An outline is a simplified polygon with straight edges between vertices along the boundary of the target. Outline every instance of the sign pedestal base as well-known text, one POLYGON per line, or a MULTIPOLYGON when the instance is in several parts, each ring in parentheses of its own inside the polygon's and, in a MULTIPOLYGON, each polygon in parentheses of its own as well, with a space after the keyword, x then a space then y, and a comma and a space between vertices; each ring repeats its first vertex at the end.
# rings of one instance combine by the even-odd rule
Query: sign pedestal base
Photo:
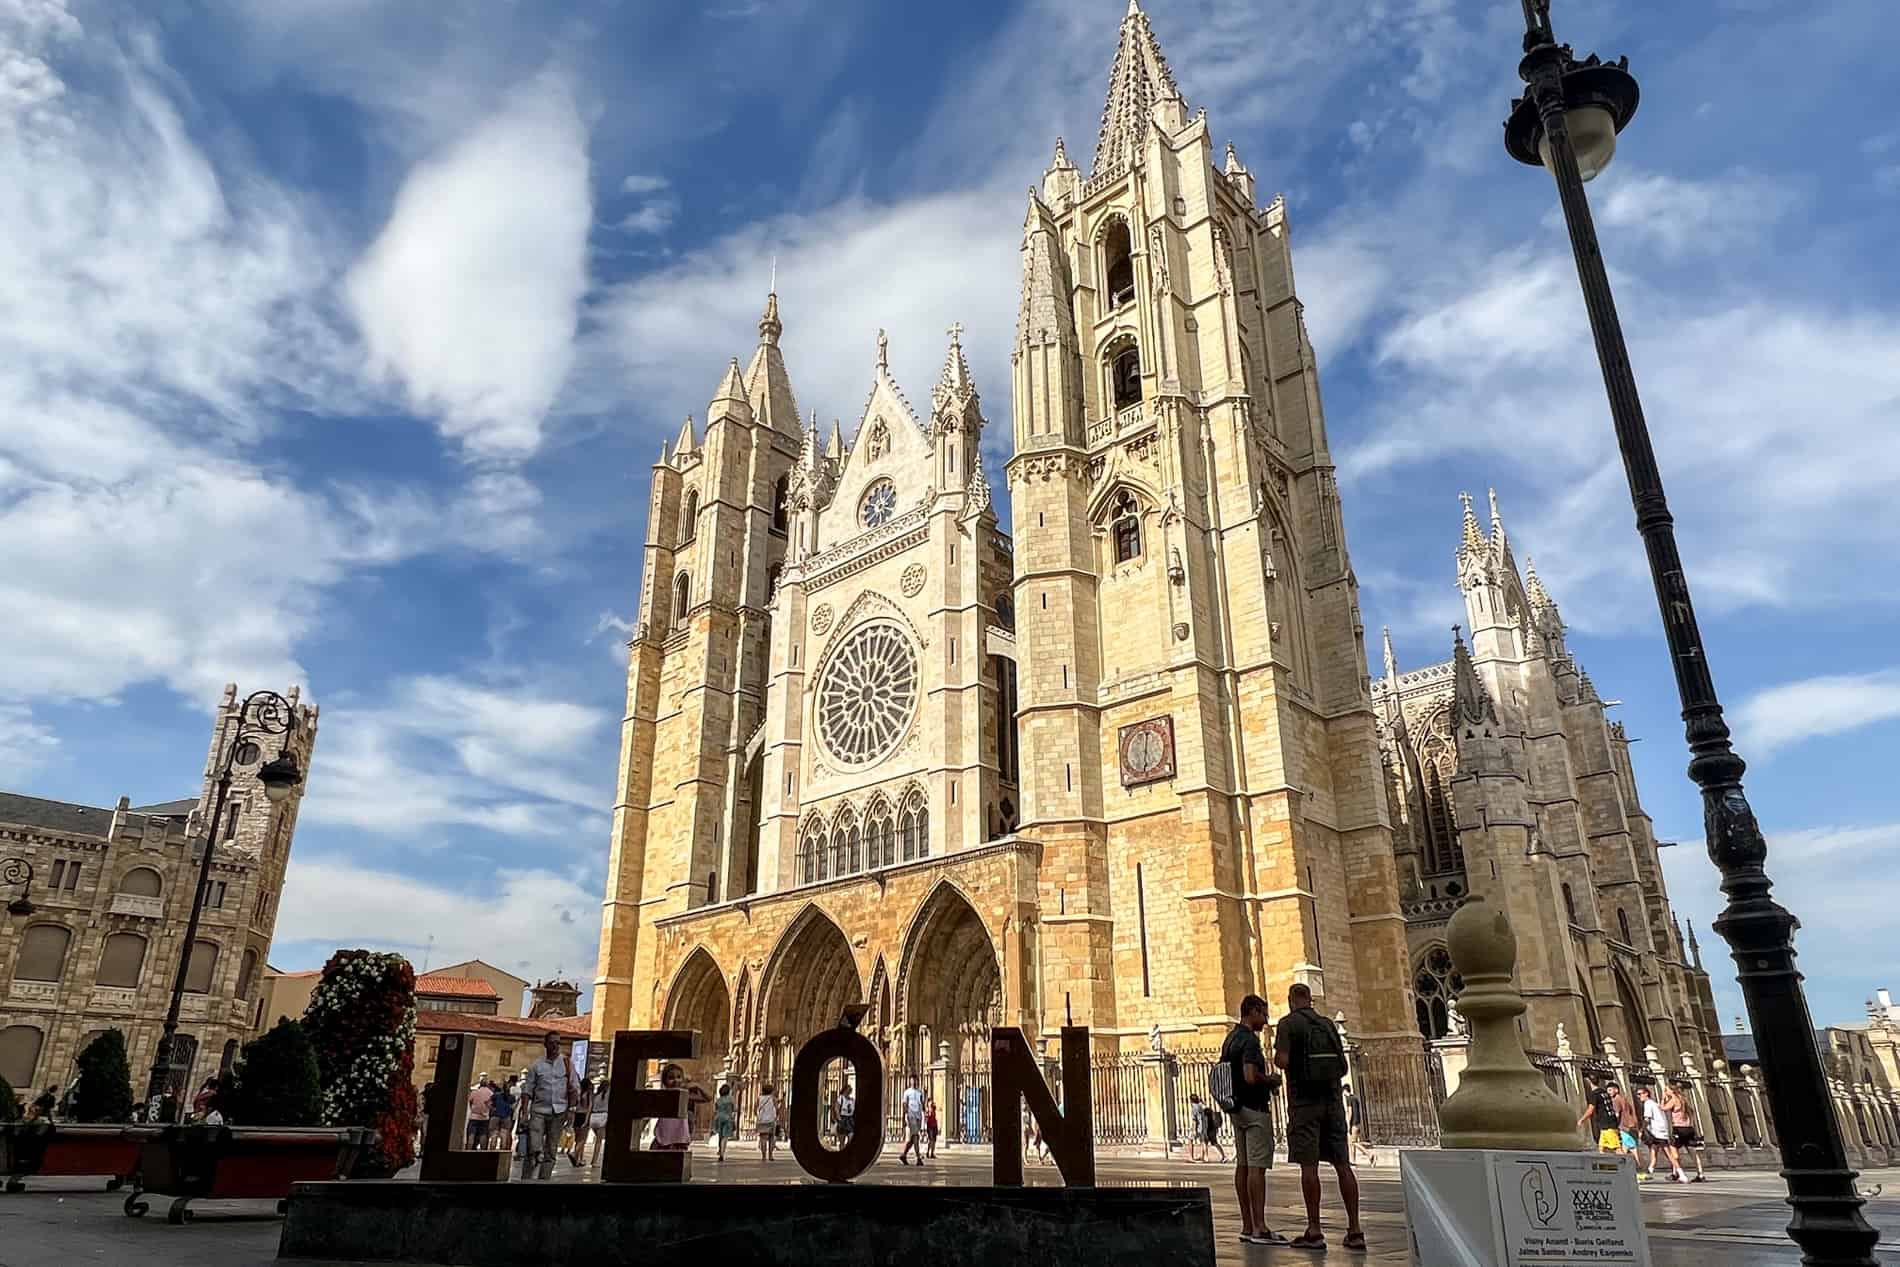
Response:
POLYGON ((1593 1153, 1490 1150, 1405 1151, 1401 1156, 1401 1176, 1414 1263, 1440 1267, 1651 1267, 1651 1256, 1631 1159, 1593 1153))

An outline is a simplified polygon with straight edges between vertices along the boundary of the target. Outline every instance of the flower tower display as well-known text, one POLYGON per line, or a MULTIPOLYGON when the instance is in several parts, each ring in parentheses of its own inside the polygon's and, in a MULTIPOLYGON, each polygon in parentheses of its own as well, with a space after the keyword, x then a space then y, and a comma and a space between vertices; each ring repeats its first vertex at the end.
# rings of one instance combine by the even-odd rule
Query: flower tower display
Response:
POLYGON ((303 1020, 315 1051, 322 1085, 322 1122, 333 1126, 368 1126, 378 1137, 360 1156, 352 1177, 390 1177, 414 1160, 414 1135, 418 1106, 413 1077, 416 1016, 413 968, 400 955, 345 949, 334 954, 325 966, 303 1020))

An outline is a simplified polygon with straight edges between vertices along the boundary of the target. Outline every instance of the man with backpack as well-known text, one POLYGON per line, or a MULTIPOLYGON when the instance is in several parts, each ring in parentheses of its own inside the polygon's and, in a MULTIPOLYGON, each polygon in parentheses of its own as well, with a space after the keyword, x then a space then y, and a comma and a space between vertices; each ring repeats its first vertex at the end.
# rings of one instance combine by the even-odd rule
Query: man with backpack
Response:
POLYGON ((1324 1252, 1326 1245, 1319 1218, 1321 1193, 1318 1166, 1323 1159, 1334 1167, 1349 1223, 1344 1245, 1349 1250, 1365 1251, 1366 1243, 1360 1221, 1358 1183, 1351 1163, 1347 1115, 1340 1090, 1347 1070, 1344 1043, 1336 1024, 1313 1009, 1310 988, 1297 982, 1288 991, 1289 1014, 1281 1020, 1276 1032, 1275 1064, 1287 1073, 1289 1105, 1288 1158, 1301 1167, 1307 1228, 1290 1246, 1324 1252))
POLYGON ((1258 1034, 1267 1022, 1267 1005, 1262 998, 1250 994, 1241 1001, 1239 1020, 1222 1046, 1220 1063, 1209 1073, 1210 1097, 1233 1118, 1236 1147, 1235 1187, 1241 1208, 1243 1227, 1240 1238, 1244 1243, 1286 1246, 1290 1241, 1269 1229, 1266 1220, 1266 1171, 1271 1167, 1274 1139, 1271 1107, 1273 1093, 1280 1080, 1267 1061, 1258 1034))

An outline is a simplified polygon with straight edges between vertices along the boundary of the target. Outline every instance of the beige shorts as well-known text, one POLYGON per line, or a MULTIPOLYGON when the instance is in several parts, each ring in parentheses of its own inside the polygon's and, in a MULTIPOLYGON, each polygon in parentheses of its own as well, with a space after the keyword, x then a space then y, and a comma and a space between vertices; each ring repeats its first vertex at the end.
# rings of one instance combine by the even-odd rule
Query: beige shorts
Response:
POLYGON ((1236 1162, 1249 1168, 1267 1169, 1272 1167, 1274 1144, 1271 1113, 1265 1111, 1238 1107, 1232 1115, 1235 1130, 1236 1162))

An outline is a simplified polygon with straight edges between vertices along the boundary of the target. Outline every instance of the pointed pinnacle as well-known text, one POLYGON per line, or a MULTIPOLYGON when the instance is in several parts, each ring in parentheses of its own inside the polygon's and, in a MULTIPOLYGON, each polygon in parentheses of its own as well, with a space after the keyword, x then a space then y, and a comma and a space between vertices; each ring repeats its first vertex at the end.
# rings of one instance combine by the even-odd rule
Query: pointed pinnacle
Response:
POLYGON ((1463 531, 1463 545, 1469 548, 1477 548, 1483 544, 1483 536, 1473 508, 1471 494, 1462 491, 1459 495, 1463 509, 1462 521, 1463 531))
POLYGON ((783 328, 779 315, 776 291, 768 292, 766 303, 759 322, 760 342, 764 344, 776 344, 783 328))

